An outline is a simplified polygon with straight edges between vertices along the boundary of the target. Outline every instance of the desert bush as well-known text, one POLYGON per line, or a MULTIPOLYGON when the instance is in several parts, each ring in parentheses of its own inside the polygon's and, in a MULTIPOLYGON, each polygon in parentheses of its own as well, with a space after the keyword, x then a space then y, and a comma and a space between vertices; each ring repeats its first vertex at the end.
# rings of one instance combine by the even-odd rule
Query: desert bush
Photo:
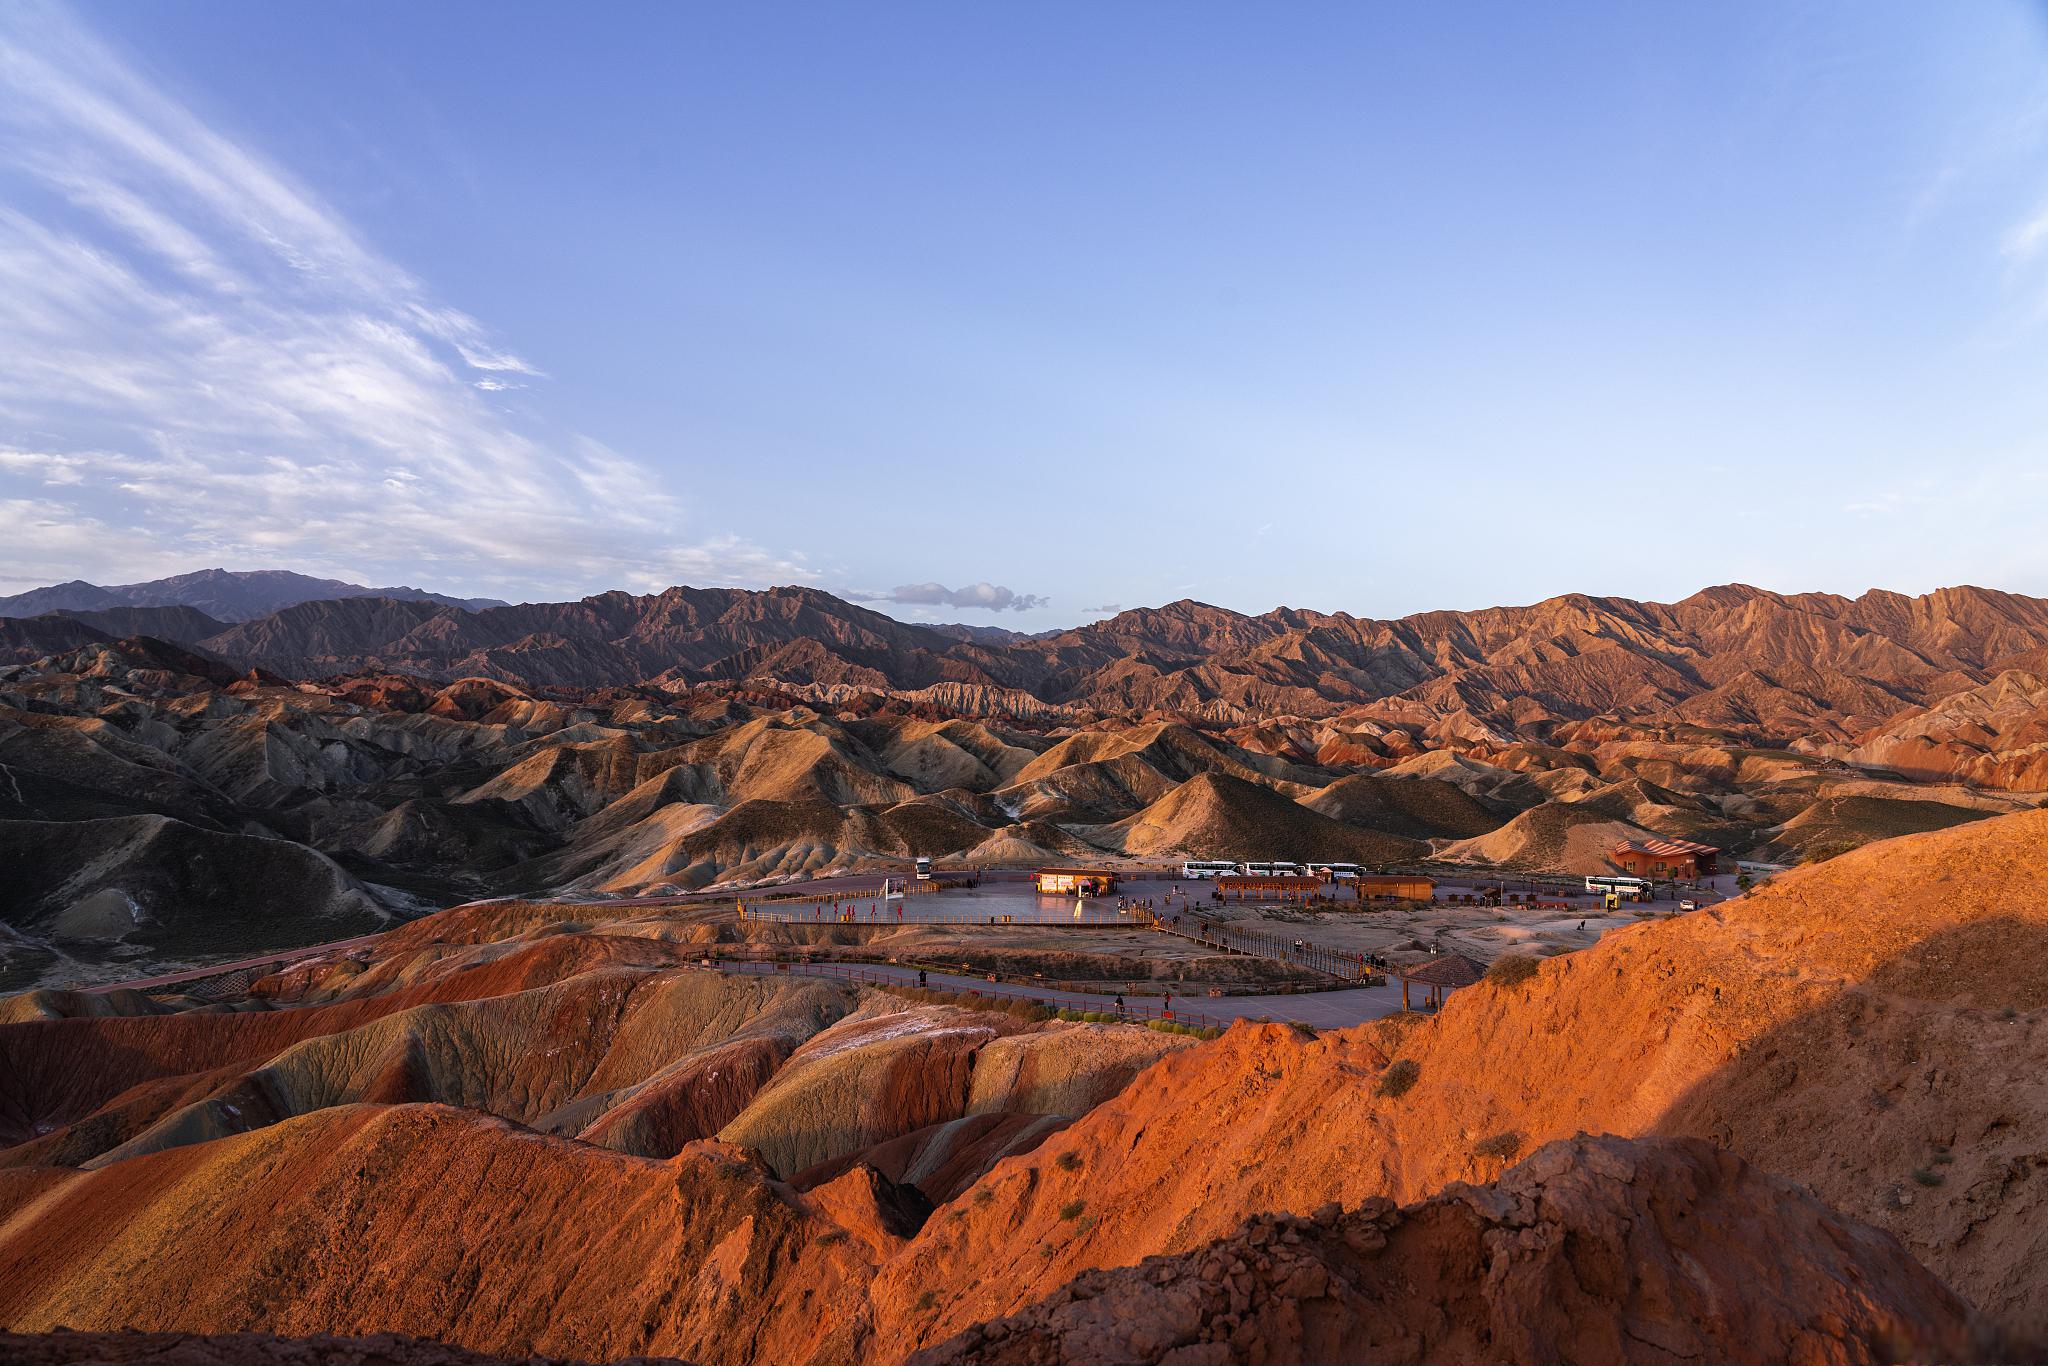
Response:
POLYGON ((1927 1168, 1915 1168, 1911 1173, 1912 1180, 1925 1187, 1933 1187, 1940 1186, 1945 1180, 1944 1175, 1927 1168))
POLYGON ((1310 1039, 1314 1039, 1318 1036, 1316 1029, 1308 1023, 1297 1021, 1293 1023, 1293 1028, 1299 1033, 1310 1039))
POLYGON ((819 1235, 815 1241, 820 1245, 827 1246, 845 1241, 849 1235, 844 1229, 831 1229, 819 1235))
POLYGON ((919 1311, 928 1311, 935 1307, 937 1300, 936 1291, 926 1290, 920 1294, 915 1303, 915 1308, 919 1311))
POLYGON ((1059 1217, 1064 1220, 1074 1220, 1079 1218, 1085 1210, 1085 1201, 1076 1199, 1060 1206, 1059 1217))
POLYGON ((1419 1079, 1420 1071, 1419 1065, 1411 1059, 1395 1059, 1383 1072, 1375 1088, 1377 1094, 1386 1097, 1398 1097, 1410 1090, 1419 1079))
POLYGON ((1515 1131, 1504 1131, 1481 1140, 1474 1145, 1474 1154, 1483 1157, 1497 1158, 1503 1161, 1511 1160, 1519 1151, 1522 1143, 1521 1135, 1515 1131))
POLYGON ((1154 1020, 1145 1022, 1148 1027, 1159 1032, 1205 1040, 1213 1040, 1221 1037, 1224 1031, 1217 1027, 1202 1027, 1179 1021, 1154 1020))
POLYGON ((1522 984, 1538 974, 1540 963, 1537 958, 1518 954, 1504 956, 1496 960, 1487 970, 1486 979, 1498 987, 1507 988, 1522 984))
POLYGON ((1060 1154, 1054 1164, 1063 1170, 1071 1172, 1079 1169, 1082 1164, 1079 1155, 1072 1151, 1067 1151, 1060 1154))

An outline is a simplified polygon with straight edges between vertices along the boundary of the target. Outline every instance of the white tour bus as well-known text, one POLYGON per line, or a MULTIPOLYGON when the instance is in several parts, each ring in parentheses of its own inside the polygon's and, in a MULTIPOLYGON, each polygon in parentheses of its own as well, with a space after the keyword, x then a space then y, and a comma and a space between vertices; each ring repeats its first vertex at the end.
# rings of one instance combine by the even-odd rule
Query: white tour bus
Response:
POLYGON ((1362 872, 1361 866, 1354 863, 1325 862, 1310 864, 1310 871, 1321 875, 1328 880, 1345 880, 1358 878, 1362 872))
POLYGON ((1619 875, 1596 875, 1585 878, 1585 888, 1588 893, 1601 894, 1611 892, 1628 899, 1640 901, 1649 899, 1653 887, 1648 881, 1638 877, 1619 875))
POLYGON ((1181 864, 1181 876, 1191 880, 1203 880, 1236 875, 1238 871, 1238 865, 1235 861, 1191 860, 1181 864))
POLYGON ((1272 876, 1300 876, 1304 874, 1303 866, 1298 863, 1289 861, 1274 861, 1269 865, 1272 876))
POLYGON ((1261 877, 1274 875, 1275 865, 1270 862, 1243 862, 1237 865, 1237 870, 1246 876, 1261 877))

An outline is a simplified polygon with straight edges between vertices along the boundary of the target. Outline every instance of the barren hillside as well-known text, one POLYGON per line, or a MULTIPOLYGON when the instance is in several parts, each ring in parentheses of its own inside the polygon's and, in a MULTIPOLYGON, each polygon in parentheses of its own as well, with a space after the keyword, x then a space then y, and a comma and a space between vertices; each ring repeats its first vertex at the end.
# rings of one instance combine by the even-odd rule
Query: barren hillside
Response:
POLYGON ((1582 1131, 1708 1137, 1767 1170, 1805 1183, 1836 1208, 1896 1233, 1913 1253, 1998 1320, 2038 1342, 2048 1337, 2037 1269, 2048 1249, 2033 1135, 2048 1124, 2042 1022, 2048 1003, 2048 915, 2034 895, 2048 814, 2028 813, 1874 846, 1792 875, 1717 909, 1614 933, 1589 950, 1544 962, 1528 981, 1457 991, 1439 1019, 1381 1024, 1314 1039, 1282 1027, 1235 1030, 1221 1042, 1162 1062, 1116 1099, 1052 1138, 1028 1160, 1003 1162, 959 1206, 963 1218, 934 1220, 878 1283, 881 1304, 903 1305, 944 1266, 954 1288, 931 1319, 902 1315, 928 1343, 1054 1290, 1079 1271, 1197 1247, 1259 1210, 1309 1211, 1329 1201, 1420 1198, 1454 1180, 1486 1180, 1516 1153, 1582 1131), (1071 1229, 1060 1210, 1080 1199, 1097 1215, 1087 1231, 1071 1229), (1165 1121, 1185 1112, 1204 1116, 1198 1127, 1165 1121))
POLYGON ((1515 1343, 1570 1334, 1589 1357, 1782 1359, 1784 1343, 1829 1340, 1833 1360, 2028 1354, 2048 1341, 2037 1269, 2047 1255, 2035 1136, 2048 1124, 2041 1022, 2048 1009, 2048 927, 2033 895, 2048 814, 2028 812, 1877 844, 1798 872, 1720 908, 1616 931, 1592 947, 1455 992, 1445 1010, 1317 1036, 1286 1025, 1243 1025, 1204 1045, 1127 1026, 1050 1024, 984 1008, 919 1004, 829 983, 728 979, 689 962, 707 920, 650 908, 497 903, 450 911, 269 981, 227 1013, 41 993, 0 1028, 0 1325, 351 1333, 387 1327, 493 1352, 543 1351, 595 1358, 656 1350, 708 1362, 892 1362, 927 1347, 933 1360, 1158 1360, 1212 1344, 1282 1362, 1405 1343, 1415 1359, 1517 1359, 1515 1343))

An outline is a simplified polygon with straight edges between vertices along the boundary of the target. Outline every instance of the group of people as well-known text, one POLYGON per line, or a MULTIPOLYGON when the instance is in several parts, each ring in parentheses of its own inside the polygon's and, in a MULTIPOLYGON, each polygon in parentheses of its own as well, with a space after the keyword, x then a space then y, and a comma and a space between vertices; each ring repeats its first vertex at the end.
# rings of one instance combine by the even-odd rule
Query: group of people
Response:
MULTIPOLYGON (((1124 1018, 1127 1011, 1124 994, 1120 992, 1114 996, 1114 1010, 1119 1019, 1124 1018)), ((1166 1016, 1171 1017, 1172 996, 1170 992, 1162 994, 1162 1011, 1166 1016)))

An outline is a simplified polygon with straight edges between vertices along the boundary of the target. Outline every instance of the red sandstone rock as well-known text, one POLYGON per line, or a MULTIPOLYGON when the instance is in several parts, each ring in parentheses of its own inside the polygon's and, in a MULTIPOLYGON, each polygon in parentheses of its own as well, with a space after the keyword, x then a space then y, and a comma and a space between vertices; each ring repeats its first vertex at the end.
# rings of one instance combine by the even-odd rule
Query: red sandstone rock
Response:
MULTIPOLYGON (((28 1335, 0 1333, 0 1360, 11 1366, 582 1366, 577 1362, 555 1357, 484 1355, 439 1343, 388 1332, 355 1338, 320 1335, 292 1338, 260 1333, 204 1334, 166 1333, 64 1333, 28 1335)), ((686 1366, 676 1357, 633 1357, 614 1362, 611 1366, 686 1366)))
POLYGON ((1981 1359, 1997 1347, 1986 1324, 1887 1235, 1842 1218, 1805 1192, 1698 1140, 1631 1141, 1582 1137, 1550 1144, 1488 1186, 1456 1185, 1405 1209, 1379 1198, 1344 1211, 1332 1203, 1308 1215, 1256 1215, 1226 1239, 1131 1267, 1087 1272, 1031 1309, 977 1326, 911 1359, 915 1366, 1218 1366, 1240 1362, 1295 1366, 1341 1361, 1444 1363, 1636 1362, 1887 1363, 1903 1359, 1981 1359))

